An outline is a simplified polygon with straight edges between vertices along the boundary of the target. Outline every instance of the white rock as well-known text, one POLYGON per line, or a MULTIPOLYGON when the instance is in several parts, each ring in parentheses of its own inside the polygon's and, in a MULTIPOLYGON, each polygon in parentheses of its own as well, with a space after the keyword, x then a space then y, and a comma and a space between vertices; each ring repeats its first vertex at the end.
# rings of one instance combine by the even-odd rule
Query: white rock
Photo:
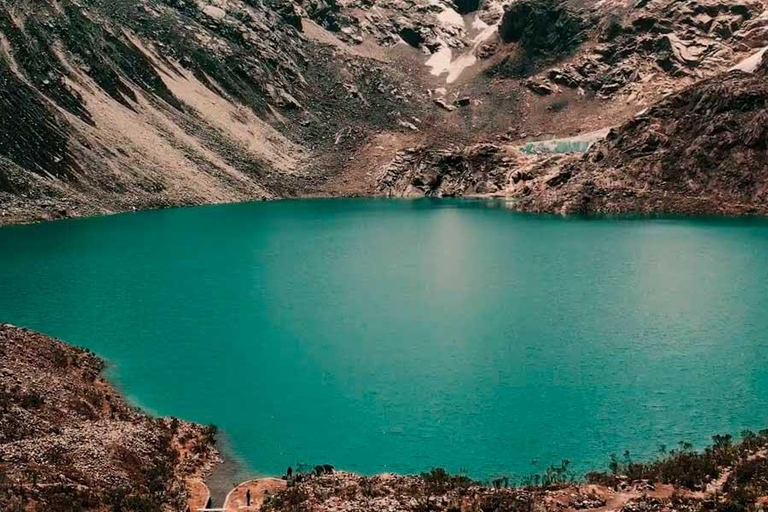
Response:
POLYGON ((202 10, 203 13, 210 17, 220 21, 224 19, 227 15, 226 11, 219 7, 211 5, 206 5, 202 10))

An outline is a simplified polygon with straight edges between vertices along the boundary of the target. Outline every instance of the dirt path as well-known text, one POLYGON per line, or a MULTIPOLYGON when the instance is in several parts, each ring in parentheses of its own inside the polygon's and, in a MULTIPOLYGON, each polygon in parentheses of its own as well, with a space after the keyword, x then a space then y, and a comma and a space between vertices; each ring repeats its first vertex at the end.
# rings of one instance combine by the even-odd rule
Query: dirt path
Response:
POLYGON ((200 478, 192 478, 187 481, 187 485, 190 495, 188 502, 188 508, 190 512, 195 512, 200 509, 207 507, 210 499, 210 492, 206 484, 200 478))
POLYGON ((263 502, 266 495, 274 493, 286 488, 286 481, 275 478, 264 478, 247 481, 241 484, 236 487, 228 494, 223 507, 226 512, 255 512, 259 510, 263 502), (249 489, 251 493, 251 506, 246 506, 246 494, 249 489))

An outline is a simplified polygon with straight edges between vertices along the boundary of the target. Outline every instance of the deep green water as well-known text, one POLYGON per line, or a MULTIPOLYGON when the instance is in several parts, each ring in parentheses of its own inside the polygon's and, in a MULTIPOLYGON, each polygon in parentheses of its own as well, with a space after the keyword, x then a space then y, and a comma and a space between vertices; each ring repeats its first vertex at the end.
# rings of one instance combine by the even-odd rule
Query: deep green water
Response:
POLYGON ((258 473, 279 473, 296 462, 326 463, 361 472, 415 472, 439 465, 485 478, 501 474, 524 475, 566 456, 581 470, 604 465, 610 454, 629 450, 638 457, 652 455, 660 444, 686 440, 702 445, 712 434, 768 427, 768 223, 754 220, 590 220, 527 216, 469 201, 307 200, 168 210, 0 229, 0 320, 40 330, 96 351, 114 364, 112 376, 134 401, 156 413, 219 425, 247 464, 258 473))

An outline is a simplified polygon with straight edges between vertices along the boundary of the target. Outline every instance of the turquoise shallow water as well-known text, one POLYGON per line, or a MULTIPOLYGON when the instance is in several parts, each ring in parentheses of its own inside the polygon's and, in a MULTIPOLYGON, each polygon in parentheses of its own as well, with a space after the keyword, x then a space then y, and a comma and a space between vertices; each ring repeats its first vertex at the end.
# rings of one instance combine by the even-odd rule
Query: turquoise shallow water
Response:
POLYGON ((636 457, 653 455, 659 444, 688 440, 700 445, 712 434, 768 426, 768 223, 754 220, 585 220, 519 215, 471 201, 307 200, 168 210, 0 229, 0 320, 40 330, 96 351, 114 364, 112 376, 133 400, 156 413, 220 425, 236 451, 256 473, 279 473, 296 462, 327 463, 359 472, 416 472, 438 465, 483 478, 504 474, 523 475, 567 456, 579 471, 606 464, 609 454, 630 450, 636 457))

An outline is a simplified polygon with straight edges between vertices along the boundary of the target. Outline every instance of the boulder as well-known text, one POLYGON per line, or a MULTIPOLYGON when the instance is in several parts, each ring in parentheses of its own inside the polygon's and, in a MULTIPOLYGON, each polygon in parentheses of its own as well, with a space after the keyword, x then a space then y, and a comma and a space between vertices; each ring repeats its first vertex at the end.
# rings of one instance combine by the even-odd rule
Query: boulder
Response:
POLYGON ((400 37, 408 44, 413 47, 418 48, 425 42, 424 36, 418 31, 411 27, 402 27, 399 32, 400 37))
POLYGON ((482 3, 482 0, 452 0, 457 12, 461 14, 468 14, 477 11, 480 7, 482 3))
POLYGON ((212 5, 207 5, 201 10, 204 14, 218 21, 223 20, 227 14, 225 10, 219 7, 212 5))
POLYGON ((534 79, 529 79, 525 81, 525 86, 530 90, 536 94, 542 96, 551 95, 555 93, 555 89, 547 83, 534 79))
POLYGON ((437 105, 445 110, 450 112, 456 110, 456 106, 447 103, 444 99, 440 98, 436 98, 432 101, 437 105))

